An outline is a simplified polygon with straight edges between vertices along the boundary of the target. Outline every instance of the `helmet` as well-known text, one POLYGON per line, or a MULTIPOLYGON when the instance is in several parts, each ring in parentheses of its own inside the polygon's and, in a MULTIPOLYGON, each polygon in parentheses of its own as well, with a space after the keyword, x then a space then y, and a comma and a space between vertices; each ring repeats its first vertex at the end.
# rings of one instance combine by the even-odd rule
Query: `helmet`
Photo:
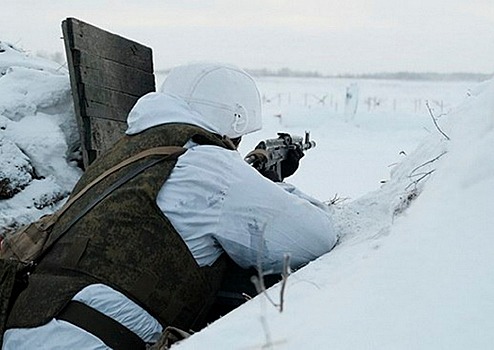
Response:
POLYGON ((215 131, 232 139, 258 130, 262 127, 261 104, 259 92, 255 83, 251 76, 241 69, 234 66, 215 63, 195 63, 173 68, 159 90, 164 93, 177 96, 185 100, 192 110, 196 111, 203 118, 215 127, 215 131))

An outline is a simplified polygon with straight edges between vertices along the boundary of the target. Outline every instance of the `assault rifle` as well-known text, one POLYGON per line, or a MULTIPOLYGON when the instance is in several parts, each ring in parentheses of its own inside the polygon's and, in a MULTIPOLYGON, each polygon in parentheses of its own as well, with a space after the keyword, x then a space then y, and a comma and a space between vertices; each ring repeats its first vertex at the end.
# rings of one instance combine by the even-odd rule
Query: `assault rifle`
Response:
POLYGON ((310 133, 306 131, 305 133, 305 137, 291 135, 287 133, 278 133, 278 138, 269 139, 262 141, 245 157, 245 161, 261 173, 270 172, 275 172, 278 176, 279 179, 283 179, 281 172, 281 162, 285 160, 290 150, 298 149, 304 151, 315 147, 316 143, 310 140, 310 133))

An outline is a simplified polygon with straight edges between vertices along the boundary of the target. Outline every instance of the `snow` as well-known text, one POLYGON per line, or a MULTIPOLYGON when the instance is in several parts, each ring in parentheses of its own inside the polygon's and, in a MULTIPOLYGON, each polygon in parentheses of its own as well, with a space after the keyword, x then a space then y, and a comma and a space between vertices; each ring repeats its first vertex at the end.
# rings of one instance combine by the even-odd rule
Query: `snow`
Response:
MULTIPOLYGON (((272 119, 262 137, 267 137, 275 130, 294 132, 310 128, 318 146, 308 152, 301 169, 290 181, 322 199, 331 199, 334 193, 347 200, 334 206, 336 222, 343 236, 340 243, 334 250, 291 275, 286 286, 283 313, 279 312, 264 296, 259 296, 178 345, 173 349, 297 349, 301 348, 362 349, 489 349, 494 343, 493 327, 494 293, 492 249, 494 241, 491 235, 493 224, 491 198, 494 192, 492 156, 494 112, 494 81, 476 87, 460 84, 394 83, 388 93, 376 82, 366 81, 360 89, 361 96, 374 82, 376 94, 420 99, 430 93, 430 100, 443 93, 443 114, 438 112, 440 104, 429 103, 442 131, 449 137, 449 141, 436 129, 426 107, 414 115, 409 111, 394 112, 381 106, 380 110, 359 111, 349 123, 344 115, 317 108, 284 106, 273 114, 282 114, 281 126, 272 119)), ((272 299, 279 300, 279 284, 268 291, 272 299)))
POLYGON ((22 190, 10 198, 0 198, 0 234, 7 230, 35 220, 45 214, 52 212, 61 205, 61 199, 66 198, 82 173, 76 165, 77 156, 78 133, 73 109, 68 72, 57 63, 28 55, 9 44, 0 41, 0 155, 0 183, 7 180, 11 183, 8 187, 18 187, 22 190))
MULTIPOLYGON (((293 273, 287 280, 282 313, 261 294, 176 346, 172 349, 327 349, 490 349, 494 343, 494 278, 492 198, 494 194, 494 164, 491 153, 494 142, 494 82, 427 82, 284 78, 258 78, 264 101, 264 129, 243 139, 240 150, 245 155, 259 140, 274 137, 278 131, 302 135, 307 129, 318 145, 307 152, 298 171, 289 181, 308 193, 324 201, 337 201, 331 207, 342 237, 334 250, 293 273), (357 112, 345 107, 345 93, 353 83, 352 91, 358 95, 357 112), (439 129, 435 127, 430 113, 436 117, 439 129)), ((29 56, 4 43, 0 44, 0 178, 15 178, 25 187, 11 198, 0 200, 0 227, 31 221, 59 207, 81 174, 76 165, 77 131, 72 110, 67 71, 56 64, 29 56)), ((279 300, 280 284, 267 291, 275 301, 279 300)))

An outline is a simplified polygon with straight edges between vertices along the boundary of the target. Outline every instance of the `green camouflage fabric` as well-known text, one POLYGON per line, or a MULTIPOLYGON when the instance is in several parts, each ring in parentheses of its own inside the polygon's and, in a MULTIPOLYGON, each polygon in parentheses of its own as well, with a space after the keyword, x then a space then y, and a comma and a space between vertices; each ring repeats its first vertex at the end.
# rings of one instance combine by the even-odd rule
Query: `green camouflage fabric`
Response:
POLYGON ((23 270, 24 265, 16 260, 4 259, 0 259, 0 345, 2 344, 8 315, 12 304, 15 299, 15 297, 25 286, 24 279, 25 281, 23 270))
MULTIPOLYGON (((211 267, 200 268, 178 233, 156 205, 156 196, 177 160, 167 160, 158 163, 119 187, 99 203, 75 224, 51 248, 30 276, 29 285, 17 298, 7 322, 7 328, 28 328, 42 325, 57 315, 76 293, 89 284, 104 283, 128 296, 161 322, 165 326, 172 326, 184 329, 195 329, 201 326, 202 319, 210 308, 224 273, 224 259, 220 259, 211 267)), ((232 142, 194 126, 183 124, 167 124, 152 128, 134 136, 124 136, 111 150, 100 157, 89 167, 75 187, 72 195, 78 192, 101 173, 131 156, 150 148, 162 146, 182 146, 191 138, 198 143, 215 145, 234 150, 232 142)), ((53 235, 64 228, 79 212, 126 172, 139 165, 143 160, 132 164, 107 177, 86 193, 67 210, 53 228, 53 235)))

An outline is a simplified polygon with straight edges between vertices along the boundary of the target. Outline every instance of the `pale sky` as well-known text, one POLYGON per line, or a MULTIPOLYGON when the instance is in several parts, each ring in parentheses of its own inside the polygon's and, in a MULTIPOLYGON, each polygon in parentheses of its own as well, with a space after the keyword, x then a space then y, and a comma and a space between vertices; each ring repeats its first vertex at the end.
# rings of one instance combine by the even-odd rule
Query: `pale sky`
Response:
POLYGON ((203 60, 229 62, 245 68, 265 68, 276 69, 287 67, 298 70, 318 71, 324 74, 389 72, 405 71, 418 72, 459 72, 494 73, 494 0, 254 0, 141 0, 137 1, 105 0, 0 0, 0 41, 9 42, 30 52, 64 52, 61 36, 61 21, 68 17, 74 17, 109 31, 139 42, 153 49, 155 69, 162 69, 192 61, 203 60))

